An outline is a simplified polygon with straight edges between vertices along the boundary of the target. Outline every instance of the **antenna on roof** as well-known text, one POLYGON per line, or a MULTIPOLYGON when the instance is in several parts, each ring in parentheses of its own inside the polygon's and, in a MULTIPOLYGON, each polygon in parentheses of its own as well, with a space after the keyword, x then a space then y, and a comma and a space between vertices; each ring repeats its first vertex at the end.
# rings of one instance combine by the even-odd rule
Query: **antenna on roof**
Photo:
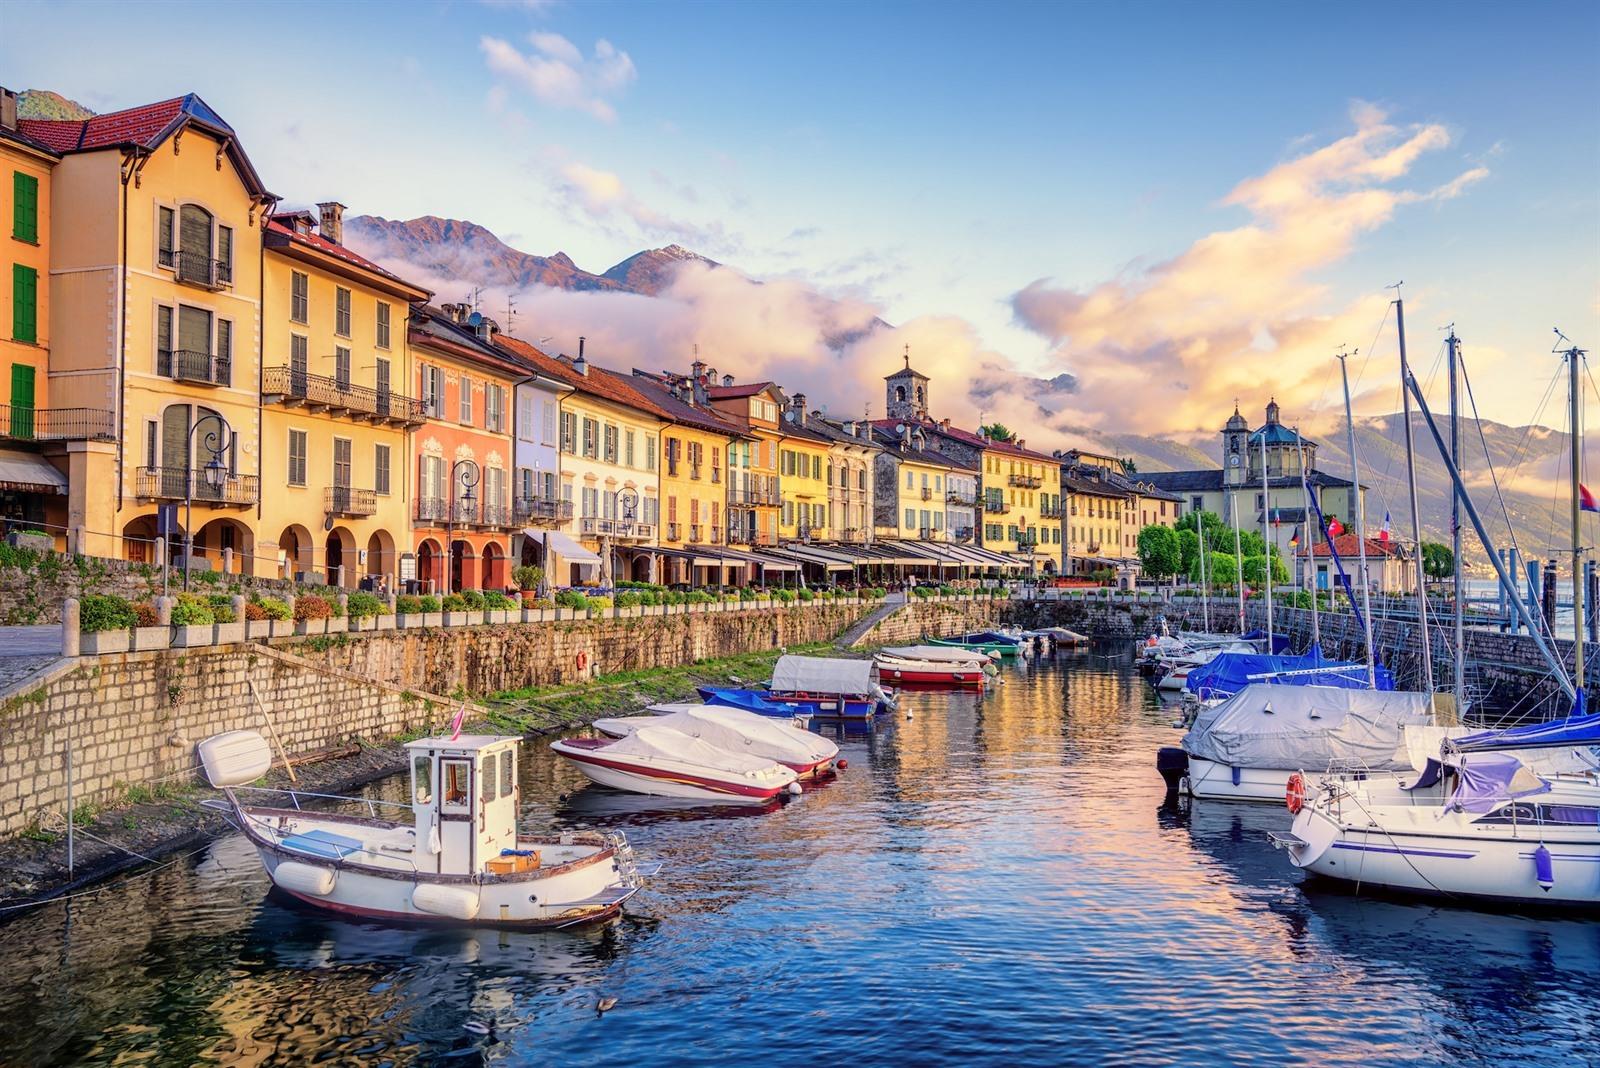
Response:
POLYGON ((520 294, 513 294, 507 293, 506 300, 505 325, 504 329, 506 333, 510 333, 514 322, 516 309, 515 298, 520 294))
POLYGON ((473 309, 476 310, 481 300, 483 291, 482 287, 474 287, 470 292, 470 303, 473 309))

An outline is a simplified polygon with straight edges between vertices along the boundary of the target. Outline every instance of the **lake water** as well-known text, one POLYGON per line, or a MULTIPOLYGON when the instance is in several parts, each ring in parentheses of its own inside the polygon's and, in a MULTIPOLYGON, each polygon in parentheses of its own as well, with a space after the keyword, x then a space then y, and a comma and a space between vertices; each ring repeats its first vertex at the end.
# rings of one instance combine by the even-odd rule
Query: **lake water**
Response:
POLYGON ((589 787, 534 741, 524 756, 525 823, 533 827, 605 826, 625 829, 643 858, 666 866, 621 922, 596 930, 539 933, 393 928, 343 922, 278 901, 243 839, 228 836, 187 861, 94 898, 42 908, 0 929, 0 1065, 79 1064, 783 1065, 1394 1064, 1575 1065, 1600 1058, 1600 923, 1369 900, 1307 886, 1264 835, 1288 822, 1280 806, 1202 805, 1166 812, 1152 754, 1176 738, 1170 719, 1120 647, 1050 655, 1005 671, 1008 682, 987 696, 907 694, 912 718, 896 717, 843 746, 851 766, 840 779, 772 812, 675 810, 589 787), (602 996, 619 1000, 603 1017, 594 1010, 602 996), (466 1027, 494 1022, 492 1040, 466 1027))

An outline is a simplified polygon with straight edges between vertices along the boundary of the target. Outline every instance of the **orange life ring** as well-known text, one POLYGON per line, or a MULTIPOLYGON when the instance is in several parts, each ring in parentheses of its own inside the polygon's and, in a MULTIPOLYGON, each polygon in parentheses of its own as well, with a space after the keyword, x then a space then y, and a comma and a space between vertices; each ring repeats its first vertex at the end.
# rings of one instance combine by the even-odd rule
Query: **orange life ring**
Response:
POLYGON ((1304 806, 1305 798, 1305 782, 1302 774, 1297 771, 1288 778, 1286 787, 1285 800, 1286 808, 1292 816, 1298 814, 1304 806))
POLYGON ((588 657, 586 652, 579 651, 576 655, 576 666, 578 671, 582 672, 586 670, 588 665, 588 657))

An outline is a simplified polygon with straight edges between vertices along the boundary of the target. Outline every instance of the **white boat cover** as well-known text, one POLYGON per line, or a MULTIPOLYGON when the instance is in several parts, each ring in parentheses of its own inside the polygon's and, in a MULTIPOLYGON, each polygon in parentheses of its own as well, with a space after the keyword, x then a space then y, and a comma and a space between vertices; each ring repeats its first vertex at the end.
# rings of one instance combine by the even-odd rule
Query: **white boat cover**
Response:
POLYGON ((655 726, 646 726, 594 752, 599 756, 629 758, 647 764, 668 760, 731 775, 753 775, 774 768, 775 760, 740 752, 731 752, 720 748, 703 739, 690 736, 673 729, 655 726))
MULTIPOLYGON (((1462 737, 1479 732, 1481 728, 1460 726, 1446 727, 1423 725, 1407 725, 1404 730, 1401 743, 1396 754, 1396 761, 1420 772, 1426 770, 1428 760, 1440 760, 1443 739, 1462 737)), ((1518 760, 1539 775, 1584 774, 1596 770, 1596 761, 1585 746, 1521 751, 1518 760)))
POLYGON ((617 718, 597 721, 596 726, 607 733, 632 734, 645 727, 663 727, 704 741, 729 752, 747 754, 786 764, 809 764, 831 759, 838 755, 838 746, 822 736, 793 727, 780 720, 734 708, 704 705, 692 705, 668 715, 617 718))
POLYGON ((1325 770, 1334 763, 1377 770, 1406 770, 1411 763, 1399 752, 1406 726, 1432 724, 1430 695, 1404 691, 1377 691, 1318 686, 1289 686, 1255 683, 1213 707, 1203 709, 1182 742, 1189 755, 1240 768, 1325 770))
POLYGON ((876 665, 869 659, 826 658, 786 655, 779 658, 773 670, 770 689, 777 693, 805 692, 810 693, 849 695, 863 695, 871 693, 876 683, 876 665))
POLYGON ((914 645, 902 647, 887 647, 881 651, 891 656, 912 660, 935 661, 962 664, 973 664, 981 667, 988 659, 986 655, 971 650, 954 647, 926 645, 914 645))

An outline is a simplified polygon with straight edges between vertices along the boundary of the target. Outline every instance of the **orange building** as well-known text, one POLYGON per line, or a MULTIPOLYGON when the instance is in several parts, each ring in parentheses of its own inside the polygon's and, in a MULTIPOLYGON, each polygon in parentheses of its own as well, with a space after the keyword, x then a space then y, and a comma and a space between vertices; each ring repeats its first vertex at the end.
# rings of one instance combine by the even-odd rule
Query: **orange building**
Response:
POLYGON ((426 422, 410 432, 415 484, 411 537, 416 556, 400 562, 401 583, 413 578, 435 592, 505 588, 509 583, 509 536, 516 525, 511 504, 511 474, 514 462, 511 404, 516 383, 528 373, 493 345, 496 324, 460 303, 440 306, 414 306, 407 336, 412 349, 416 396, 420 399, 426 422))

